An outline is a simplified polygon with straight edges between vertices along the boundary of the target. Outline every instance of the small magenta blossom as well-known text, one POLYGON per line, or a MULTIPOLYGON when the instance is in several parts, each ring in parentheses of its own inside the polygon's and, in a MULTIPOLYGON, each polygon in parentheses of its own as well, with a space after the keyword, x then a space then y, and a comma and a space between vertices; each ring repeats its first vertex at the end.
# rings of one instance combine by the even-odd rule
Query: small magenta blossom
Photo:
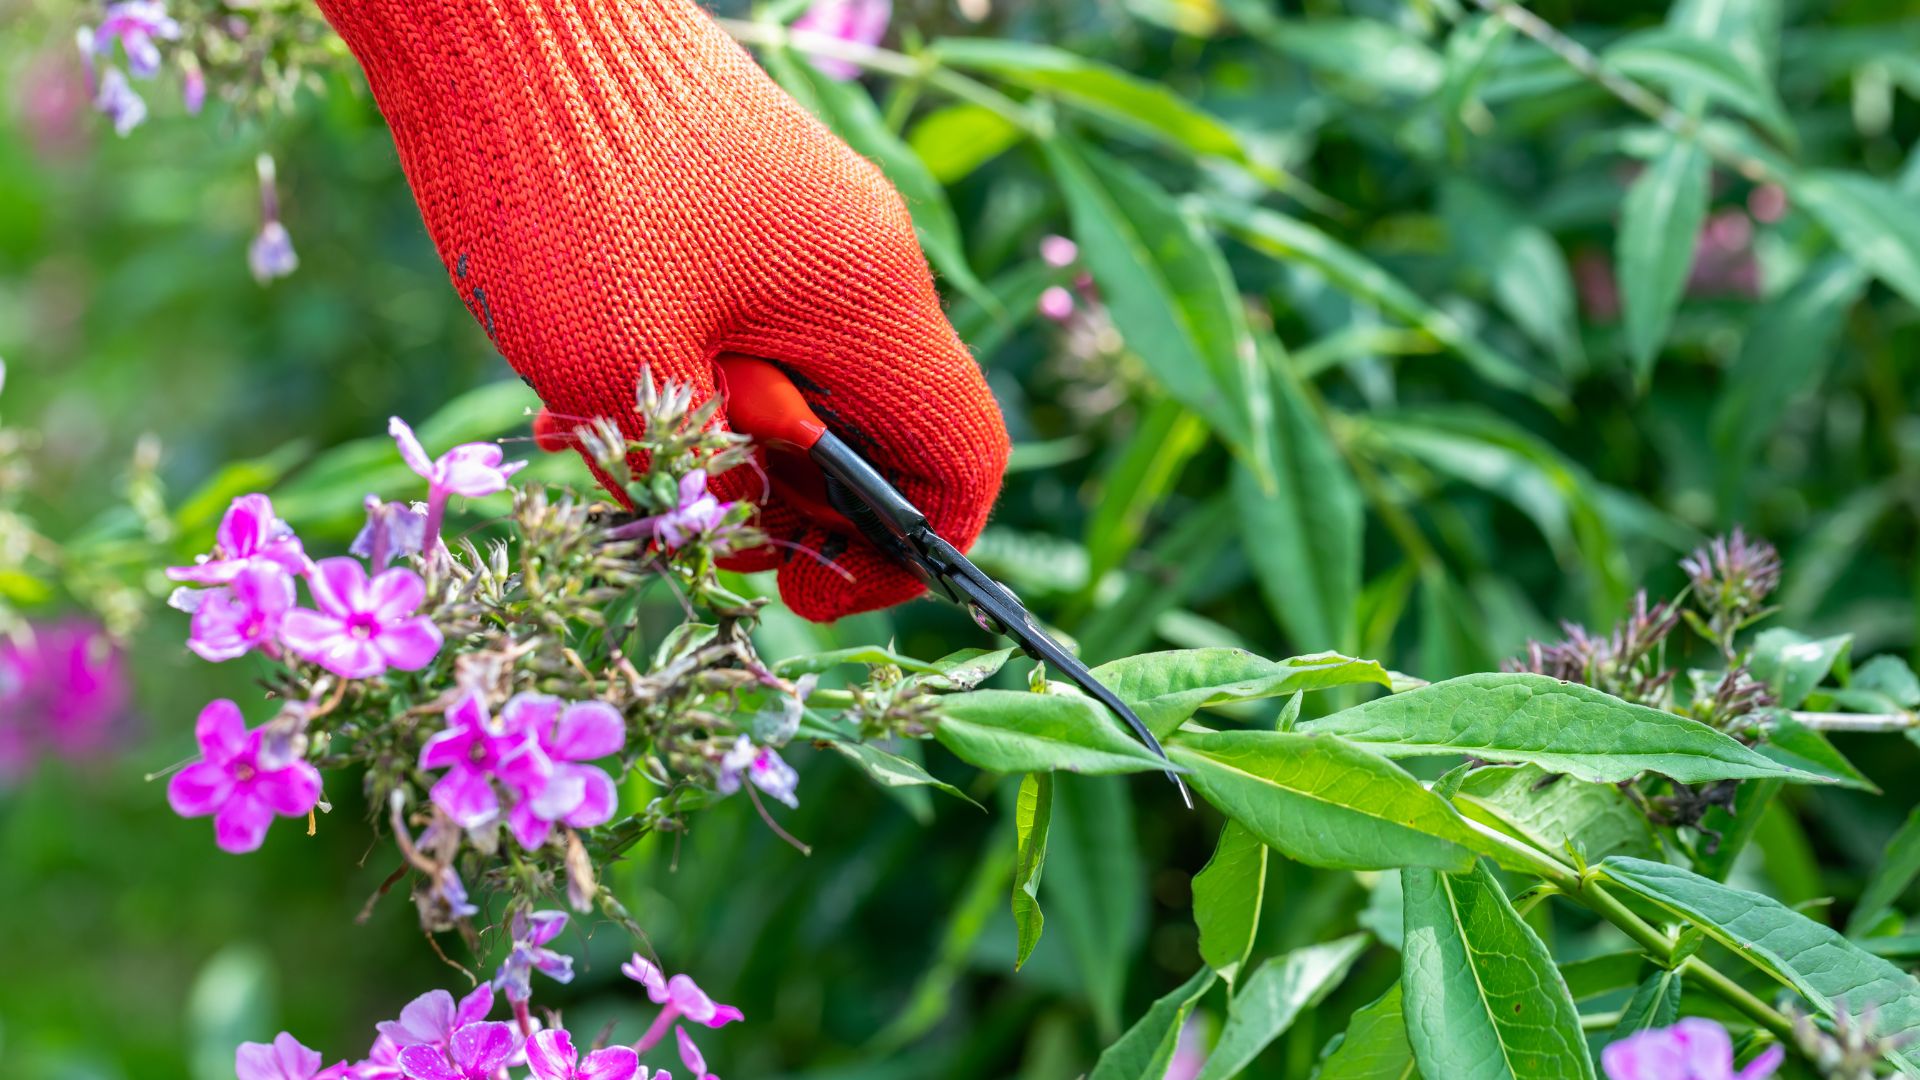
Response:
POLYGON ((58 622, 30 624, 16 636, 0 636, 0 782, 28 773, 39 753, 47 749, 72 761, 99 755, 110 746, 112 735, 125 719, 131 695, 124 652, 99 624, 87 620, 73 619, 58 622))
POLYGON ((1668 1028, 1643 1031, 1608 1045, 1602 1053, 1602 1065, 1609 1080, 1765 1080, 1776 1072, 1784 1058, 1784 1047, 1773 1045, 1736 1074, 1732 1040, 1725 1028, 1713 1021, 1689 1017, 1668 1028))
POLYGON ((478 1022, 465 1025, 455 1031, 446 1050, 428 1046, 403 1047, 398 1058, 403 1075, 410 1080, 494 1080, 508 1065, 521 1046, 510 1025, 503 1022, 478 1022))
POLYGON ((320 1053, 306 1047, 288 1033, 281 1032, 271 1044, 244 1042, 236 1049, 235 1064, 237 1080, 359 1080, 356 1070, 343 1062, 322 1068, 323 1059, 320 1053))
POLYGON ((1053 322, 1065 322, 1074 314, 1077 305, 1073 294, 1063 286, 1052 286, 1043 291, 1037 302, 1037 311, 1044 317, 1053 322))
POLYGON ((247 567, 257 562, 270 563, 296 575, 305 574, 311 567, 299 539, 285 522, 277 518, 270 499, 261 493, 237 497, 230 506, 216 531, 213 552, 199 558, 194 565, 169 568, 166 573, 170 579, 200 585, 221 585, 229 583, 247 567))
POLYGON ((228 585, 208 591, 200 600, 192 618, 188 647, 206 660, 218 662, 234 659, 257 649, 270 656, 277 656, 279 631, 295 600, 294 579, 280 566, 262 560, 245 568, 228 585))
POLYGON ((1074 241, 1062 235, 1050 235, 1042 239, 1039 249, 1042 260, 1048 265, 1057 269, 1069 267, 1078 259, 1079 249, 1074 241))
POLYGON ((483 985, 456 1001, 447 990, 434 990, 421 995, 403 1007, 397 1020, 377 1023, 378 1034, 399 1049, 416 1046, 429 1046, 448 1051, 456 1031, 465 1026, 483 1021, 492 1008, 494 994, 491 985, 483 985))
POLYGON ((381 675, 390 667, 405 671, 417 671, 431 664, 443 645, 443 635, 428 617, 416 613, 425 598, 425 583, 412 570, 395 566, 369 580, 359 560, 340 556, 320 561, 306 580, 317 610, 297 608, 286 614, 281 631, 282 639, 294 653, 342 677, 356 680, 381 675))
POLYGON ((427 517, 424 504, 385 502, 370 493, 366 498, 367 522, 349 548, 349 553, 366 559, 376 572, 387 568, 395 559, 423 551, 425 544, 427 517))
POLYGON ((678 484, 678 506, 672 511, 639 519, 613 530, 613 539, 630 539, 643 536, 654 538, 669 550, 681 548, 694 539, 703 536, 713 539, 723 538, 727 516, 736 504, 732 502, 722 502, 708 490, 708 477, 704 471, 696 469, 682 477, 678 484))
POLYGON ((568 916, 562 911, 522 911, 515 912, 510 925, 512 944, 509 954, 496 973, 492 985, 503 992, 511 1003, 520 1004, 531 999, 531 973, 536 970, 561 983, 570 982, 573 976, 571 957, 546 947, 567 925, 568 916))
POLYGON ((138 78, 152 78, 161 67, 161 56, 156 41, 161 40, 178 40, 182 35, 181 25, 169 15, 163 0, 121 0, 109 5, 100 26, 94 32, 94 48, 101 55, 108 54, 117 40, 125 52, 129 70, 138 78))
POLYGON ((667 979, 659 967, 636 952, 621 968, 624 975, 645 987, 650 1000, 663 1008, 633 1048, 643 1056, 662 1040, 670 1028, 674 1031, 682 1060, 694 1073, 696 1080, 709 1080, 704 1060, 696 1044, 677 1022, 683 1018, 716 1029, 744 1018, 742 1012, 732 1006, 715 1003, 687 974, 677 974, 667 979))
POLYGON ((516 710, 505 710, 498 719, 489 715, 483 699, 470 693, 455 703, 445 714, 447 726, 424 744, 419 761, 422 770, 447 769, 430 791, 430 798, 459 828, 471 830, 487 827, 500 818, 501 804, 494 782, 496 778, 516 792, 542 791, 554 768, 516 710))
POLYGON ((308 814, 318 802, 322 787, 319 771, 305 760, 287 760, 263 751, 263 729, 247 730, 237 704, 221 698, 202 709, 196 724, 196 735, 203 757, 176 774, 168 785, 168 802, 181 817, 215 816, 216 843, 224 850, 239 855, 259 848, 275 815, 296 817, 308 814))
POLYGON ((720 795, 730 795, 739 790, 743 777, 771 797, 791 807, 798 807, 797 791, 798 773, 772 748, 757 746, 743 734, 721 760, 715 786, 720 795))
POLYGON ((591 1052, 581 1061, 568 1032, 556 1029, 538 1032, 528 1041, 527 1062, 536 1080, 636 1080, 646 1080, 645 1073, 640 1070, 637 1053, 627 1046, 612 1047, 591 1052))
POLYGON ((447 501, 453 494, 475 499, 507 490, 512 476, 527 465, 525 461, 503 463, 504 453, 496 443, 471 443, 459 445, 432 460, 410 426, 398 417, 391 417, 388 432, 394 438, 403 459, 409 468, 429 481, 424 544, 430 550, 438 541, 447 501))
MULTIPOLYGON (((837 38, 849 43, 871 47, 877 45, 885 35, 892 13, 892 0, 814 0, 810 7, 791 25, 794 30, 837 38)), ((813 65, 831 78, 842 81, 856 79, 860 73, 859 66, 843 59, 810 55, 813 65)))
POLYGON ((681 1060, 694 1075, 694 1080, 719 1080, 719 1078, 708 1072, 703 1054, 683 1027, 676 1027, 675 1032, 678 1050, 681 1060))
POLYGON ((625 745, 625 724, 618 711, 603 701, 589 701, 565 705, 557 698, 524 692, 510 700, 502 711, 508 729, 527 732, 551 766, 539 787, 523 787, 509 818, 509 826, 523 847, 531 851, 545 843, 556 821, 578 829, 604 824, 613 817, 617 800, 616 784, 605 770, 585 763, 617 754, 625 745))

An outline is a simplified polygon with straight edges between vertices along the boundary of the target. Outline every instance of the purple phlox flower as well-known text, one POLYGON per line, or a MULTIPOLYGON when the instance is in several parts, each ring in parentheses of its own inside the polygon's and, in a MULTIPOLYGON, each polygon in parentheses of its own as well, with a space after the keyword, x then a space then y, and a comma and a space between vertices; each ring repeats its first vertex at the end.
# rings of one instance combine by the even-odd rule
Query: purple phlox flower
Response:
POLYGON ((297 608, 285 615, 281 638, 294 653, 346 679, 369 678, 383 674, 389 667, 411 672, 428 666, 441 650, 443 635, 427 616, 415 614, 425 599, 425 583, 412 570, 395 566, 369 580, 359 560, 339 556, 318 562, 307 580, 317 610, 297 608))
POLYGON ((496 974, 492 984, 505 993, 511 1003, 524 1003, 531 998, 531 973, 536 970, 561 983, 570 982, 573 976, 571 957, 545 946, 567 926, 568 916, 562 911, 527 912, 523 910, 515 913, 510 926, 512 945, 508 956, 496 974))
POLYGON ((1048 265, 1057 269, 1071 266, 1078 258, 1079 250, 1075 242, 1067 237, 1059 235, 1050 235, 1042 239, 1039 249, 1042 260, 1048 265))
POLYGON ((468 443, 457 446, 432 460, 410 426, 398 417, 391 417, 388 432, 394 438, 403 459, 409 468, 430 482, 425 529, 425 545, 430 549, 438 542, 447 500, 454 495, 472 498, 484 497, 506 490, 512 476, 527 465, 525 461, 503 463, 504 451, 495 443, 468 443))
POLYGON ((95 108, 111 122, 117 135, 125 137, 145 121, 148 109, 144 99, 132 88, 125 75, 118 68, 108 67, 100 77, 94 100, 95 108))
POLYGON ((110 738, 126 713, 130 695, 124 653, 97 623, 75 619, 49 624, 31 624, 18 637, 0 637, 0 780, 25 773, 37 747, 43 746, 76 761, 107 749, 110 738))
POLYGON ((485 1020, 493 1005, 493 988, 489 985, 482 985, 457 1001, 447 990, 434 990, 418 996, 401 1009, 398 1019, 377 1024, 379 1035, 400 1049, 415 1046, 429 1046, 447 1050, 455 1033, 460 1028, 485 1020))
POLYGON ((425 542, 427 518, 425 504, 382 501, 370 493, 365 500, 367 522, 349 548, 351 554, 367 559, 375 571, 383 570, 399 557, 422 552, 425 542))
POLYGON ((441 868, 433 891, 447 908, 447 917, 455 920, 469 918, 479 913, 478 907, 470 902, 468 892, 455 870, 450 865, 441 868))
POLYGON ((448 770, 429 792, 432 800, 460 829, 478 829, 490 825, 500 817, 500 801, 492 780, 498 778, 516 792, 541 790, 553 767, 515 712, 503 712, 498 719, 490 716, 481 697, 468 693, 446 712, 447 727, 429 739, 421 751, 420 768, 448 770))
POLYGON ((299 261, 288 231, 279 220, 265 221, 249 245, 248 256, 249 268, 257 283, 264 286, 274 280, 291 275, 298 267, 299 261))
POLYGON ((722 795, 730 795, 739 789, 743 777, 771 797, 791 807, 797 807, 797 773, 773 748, 757 746, 746 736, 741 736, 721 760, 715 788, 722 795))
POLYGON ((619 752, 625 746, 625 724, 618 710, 602 701, 589 701, 563 705, 558 698, 524 692, 512 698, 502 711, 509 729, 527 732, 551 766, 539 784, 517 790, 518 799, 509 816, 509 825, 522 846, 530 850, 546 842, 555 821, 578 829, 601 825, 613 817, 618 794, 612 778, 601 768, 580 763, 601 759, 619 752))
POLYGON ((507 1066, 520 1045, 510 1024, 502 1022, 478 1022, 464 1025, 454 1032, 446 1049, 423 1045, 402 1048, 398 1057, 401 1071, 408 1080, 493 1080, 507 1066))
POLYGON ((207 93, 207 83, 204 70, 195 62, 183 62, 182 73, 182 102, 185 110, 189 116, 198 116, 204 107, 207 93))
POLYGON ((129 70, 137 77, 150 78, 158 72, 162 60, 155 40, 177 40, 183 35, 180 24, 169 16, 163 0, 122 0, 108 6, 102 23, 93 34, 93 48, 101 55, 109 54, 116 39, 125 51, 129 70))
POLYGON ((233 659, 257 648, 271 656, 278 656, 277 640, 284 620, 295 601, 294 578, 276 564, 260 560, 244 568, 228 585, 211 590, 196 599, 188 647, 203 658, 215 662, 233 659))
MULTIPOLYGON (((849 43, 871 47, 877 45, 885 35, 892 12, 892 0, 814 0, 810 7, 792 25, 793 30, 836 38, 849 43)), ((843 81, 855 79, 861 74, 859 66, 846 60, 809 54, 816 68, 831 78, 843 81)))
POLYGON ((1735 1074, 1733 1043, 1724 1027, 1710 1020, 1689 1017, 1668 1028, 1643 1031, 1606 1046, 1601 1059, 1608 1080, 1765 1080, 1773 1075, 1784 1059, 1784 1048, 1775 1044, 1735 1074))
POLYGON ((233 580, 246 567, 257 561, 272 563, 295 575, 306 574, 312 568, 299 539, 285 522, 276 517, 270 499, 262 494, 250 494, 234 499, 216 531, 213 552, 199 558, 194 565, 169 568, 166 575, 171 579, 201 585, 223 585, 233 580))
POLYGON ((176 774, 168 785, 168 801, 175 812, 184 817, 214 816, 216 840, 221 848, 235 854, 253 851, 259 847, 274 816, 302 816, 314 809, 322 789, 320 772, 305 760, 276 760, 262 753, 262 729, 246 730, 239 707, 229 700, 219 698, 202 710, 196 724, 196 735, 203 757, 176 774))
POLYGON ((1053 322, 1065 322, 1074 314, 1077 305, 1073 294, 1064 287, 1058 285, 1047 288, 1041 295, 1036 304, 1039 314, 1053 322))
POLYGON ((235 1064, 237 1080, 355 1080, 356 1072, 344 1062, 323 1068, 321 1054, 304 1046, 290 1034, 281 1032, 271 1044, 244 1042, 236 1049, 235 1064))
POLYGON ((384 1035, 379 1035, 373 1043, 366 1058, 354 1064, 348 1074, 349 1080, 404 1080, 404 1074, 399 1063, 400 1047, 384 1035))
POLYGON ((704 470, 696 469, 681 477, 678 483, 678 506, 671 511, 638 519, 614 530, 612 535, 616 540, 645 536, 653 537, 669 550, 685 546, 692 539, 703 536, 718 537, 729 513, 737 503, 722 502, 708 490, 708 477, 704 470))
POLYGON ((528 1041, 527 1062, 536 1080, 633 1080, 640 1071, 637 1053, 624 1045, 590 1052, 582 1062, 568 1032, 556 1029, 538 1032, 528 1041))
POLYGON ((1162 1080, 1194 1080, 1203 1069, 1208 1056, 1206 1042, 1207 1031, 1205 1019, 1197 1012, 1190 1015, 1183 1024, 1178 1035, 1175 1049, 1162 1080))
MULTIPOLYGON (((621 968, 622 973, 645 988, 650 999, 663 1008, 634 1047, 636 1053, 644 1055, 662 1040, 670 1028, 675 1032, 683 1062, 693 1071, 697 1080, 708 1080, 703 1058, 684 1028, 676 1025, 682 1018, 716 1029, 744 1018, 742 1012, 732 1006, 715 1003, 688 975, 680 974, 667 978, 659 967, 636 952, 621 968)), ((664 1080, 664 1074, 657 1074, 656 1080, 664 1080)))

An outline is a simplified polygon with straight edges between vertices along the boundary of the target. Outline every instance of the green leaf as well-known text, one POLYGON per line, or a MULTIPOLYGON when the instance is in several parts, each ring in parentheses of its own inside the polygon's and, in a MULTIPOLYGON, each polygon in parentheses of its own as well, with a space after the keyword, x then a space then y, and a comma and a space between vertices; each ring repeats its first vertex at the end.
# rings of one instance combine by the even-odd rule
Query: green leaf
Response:
POLYGON ((1208 212, 1225 228, 1255 250, 1284 262, 1302 262, 1321 273, 1343 292, 1377 307, 1423 332, 1462 359, 1487 381, 1546 400, 1559 400, 1563 395, 1521 364, 1487 347, 1463 328, 1453 317, 1434 307, 1381 267, 1310 224, 1268 209, 1222 200, 1209 203, 1208 212))
POLYGON ((1783 146, 1793 147, 1798 139, 1791 119, 1775 88, 1755 70, 1745 65, 1722 43, 1707 37, 1663 29, 1630 34, 1607 49, 1603 55, 1608 63, 1632 78, 1661 84, 1676 92, 1689 92, 1728 108, 1755 122, 1783 146))
POLYGON ((1856 937, 1868 932, 1899 900, 1920 872, 1920 807, 1916 807, 1889 841, 1879 862, 1874 869, 1846 925, 1847 935, 1856 937))
POLYGON ((1392 23, 1381 19, 1321 16, 1310 19, 1286 19, 1274 15, 1265 0, 1225 0, 1229 12, 1251 35, 1273 50, 1336 80, 1361 84, 1383 93, 1423 98, 1439 87, 1443 74, 1441 59, 1428 44, 1392 23))
POLYGON ((1333 737, 1277 732, 1223 732, 1203 735, 1182 735, 1167 748, 1171 759, 1188 769, 1191 786, 1225 815, 1240 822, 1268 846, 1302 863, 1334 869, 1385 869, 1412 865, 1461 870, 1473 861, 1468 848, 1478 840, 1450 805, 1395 765, 1333 737))
POLYGON ((1880 789, 1863 775, 1831 742, 1823 733, 1805 726, 1784 711, 1775 710, 1768 722, 1765 741, 1755 748, 1771 760, 1829 780, 1838 785, 1875 793, 1880 789))
POLYGON ((1769 685, 1780 708, 1789 710, 1800 707, 1811 693, 1821 684, 1851 646, 1851 635, 1840 635, 1816 640, 1794 630, 1775 628, 1763 632, 1755 639, 1749 664, 1752 674, 1769 685))
POLYGON ((1009 647, 991 651, 973 648, 959 650, 932 663, 934 673, 917 677, 920 684, 930 689, 945 691, 965 691, 972 690, 997 674, 1011 657, 1015 649, 1009 647))
POLYGON ((1038 898, 1038 892, 1045 861, 1053 798, 1053 781, 1051 773, 1035 773, 1023 777, 1016 799, 1016 856, 1012 908, 1018 935, 1015 969, 1022 967, 1040 939, 1044 921, 1038 898))
POLYGON ((1273 662, 1241 649, 1209 648, 1140 654, 1094 667, 1091 673, 1132 708, 1157 736, 1164 739, 1202 708, 1289 695, 1297 692, 1364 683, 1390 687, 1390 679, 1379 663, 1326 653, 1273 662))
MULTIPOLYGON (((1307 399, 1305 388, 1277 359, 1271 365, 1277 421, 1271 427, 1271 445, 1266 457, 1273 462, 1278 484, 1265 491, 1258 475, 1242 464, 1234 468, 1232 482, 1244 547, 1274 618, 1294 643, 1309 649, 1352 649, 1356 642, 1356 609, 1361 585, 1365 520, 1362 496, 1349 464, 1336 448, 1321 414, 1307 399)), ((1263 334, 1261 344, 1270 351, 1280 348, 1275 340, 1263 334)))
POLYGON ((1663 969, 1653 973, 1637 989, 1622 1010, 1619 1021, 1608 1038, 1608 1042, 1614 1042, 1640 1031, 1671 1026, 1678 1020, 1682 991, 1682 982, 1677 972, 1663 969))
POLYGON ((1302 722, 1302 730, 1340 736, 1369 750, 1390 756, 1462 754, 1500 762, 1531 763, 1593 782, 1614 783, 1652 771, 1684 783, 1776 776, 1810 779, 1809 775, 1774 762, 1703 723, 1618 699, 1592 688, 1527 673, 1469 675, 1376 700, 1324 718, 1302 722))
POLYGON ((1139 1020, 1101 1054, 1088 1080, 1162 1080, 1176 1047, 1180 1030, 1193 1006, 1212 986, 1216 977, 1212 969, 1203 967, 1181 986, 1155 1002, 1139 1020))
POLYGON ((782 660, 773 666, 776 674, 786 678, 821 673, 842 665, 894 666, 906 672, 929 674, 941 674, 940 669, 934 665, 883 647, 868 645, 847 648, 782 660))
POLYGON ((957 103, 930 111, 916 122, 908 135, 908 144, 938 183, 951 186, 964 179, 986 163, 1017 144, 1024 137, 1021 129, 993 110, 971 103, 957 103))
POLYGON ((1101 479, 1098 497, 1085 529, 1085 545, 1088 555, 1088 576, 1084 592, 1091 595, 1110 571, 1121 565, 1122 559, 1137 547, 1155 508, 1161 504, 1179 479, 1189 460, 1207 444, 1207 425, 1201 418, 1170 398, 1152 401, 1113 465, 1101 479))
POLYGON ((1881 1039, 1907 1039, 1899 1054, 1911 1065, 1920 1064, 1920 982, 1883 958, 1873 955, 1831 929, 1764 896, 1728 887, 1683 869, 1659 863, 1617 857, 1600 864, 1606 876, 1645 899, 1691 921, 1733 952, 1789 985, 1829 1018, 1843 1017, 1854 1024, 1868 1024, 1881 1039))
POLYGON ((1630 187, 1622 209, 1617 251, 1626 341, 1640 383, 1646 383, 1681 299, 1694 256, 1696 238, 1706 215, 1710 159, 1694 140, 1668 137, 1663 148, 1630 187))
POLYGON ((197 973, 185 999, 185 1018, 191 1053, 192 1076, 197 1080, 226 1080, 234 1075, 234 1050, 243 1041, 265 1039, 264 1033, 275 1029, 276 998, 271 957, 255 945, 228 944, 220 949, 197 973))
POLYGON ((171 516, 180 547, 189 551, 204 551, 210 549, 214 530, 235 498, 248 494, 268 491, 309 452, 304 441, 294 441, 281 446, 264 456, 227 465, 180 503, 171 516))
POLYGON ((978 803, 953 786, 930 775, 918 762, 882 749, 869 743, 832 740, 827 744, 856 766, 878 785, 885 788, 931 787, 978 807, 978 803))
POLYGON ((1645 953, 1637 949, 1603 954, 1561 964, 1559 969, 1574 1001, 1580 1002, 1635 986, 1648 963, 1645 953))
POLYGON ((1571 848, 1581 851, 1586 861, 1597 861, 1615 853, 1655 858, 1659 853, 1659 841, 1644 812, 1614 785, 1586 783, 1567 776, 1556 777, 1536 765, 1486 767, 1468 773, 1454 802, 1464 814, 1523 839, 1548 852, 1559 853, 1571 848))
POLYGON ((1172 197, 1135 169, 1062 136, 1046 143, 1047 157, 1069 209, 1082 258, 1101 289, 1109 312, 1126 344, 1173 397, 1198 413, 1266 481, 1273 473, 1267 430, 1273 421, 1273 405, 1267 380, 1259 369, 1256 347, 1236 285, 1213 238, 1177 206, 1172 197))
POLYGON ((1332 1050, 1321 1063, 1315 1080, 1418 1080, 1419 1074, 1408 1037, 1403 1010, 1402 985, 1397 980, 1380 998, 1356 1011, 1332 1050))
POLYGON ((1258 928, 1265 888, 1268 848, 1243 825, 1231 819, 1224 824, 1215 851, 1203 869, 1192 880, 1193 909, 1201 956, 1231 987, 1251 951, 1258 928))
POLYGON ((1920 304, 1920 216, 1913 213, 1914 196, 1893 185, 1857 173, 1829 171, 1804 175, 1793 188, 1794 198, 1830 232, 1838 245, 1911 303, 1920 304))
POLYGON ((1719 838, 1709 850, 1695 852, 1694 868, 1711 879, 1724 881, 1732 871, 1735 862, 1753 838, 1785 783, 1779 780, 1759 780, 1740 784, 1736 792, 1733 807, 1712 807, 1701 823, 1701 834, 1719 838))
POLYGON ((1564 255, 1552 236, 1497 193, 1471 180, 1456 177, 1445 182, 1441 192, 1441 212, 1463 264, 1486 275, 1494 300, 1519 329, 1556 359, 1563 373, 1576 374, 1586 365, 1580 340, 1573 279, 1564 255))
POLYGON ((1060 770, 1090 774, 1102 774, 1164 769, 1167 765, 1125 731, 1105 708, 1087 697, 1065 694, 1037 694, 1023 691, 983 690, 940 698, 936 738, 959 758, 987 771, 1014 774, 1060 770))
POLYGON ((1890 654, 1884 654, 1872 658, 1858 668, 1847 685, 1849 689, 1883 695, 1893 707, 1890 711, 1920 707, 1920 680, 1904 658, 1890 654))
POLYGON ((1056 777, 1052 799, 1046 869, 1055 931, 1065 938, 1102 1037, 1111 1037, 1119 1028, 1130 958, 1145 928, 1147 875, 1136 846, 1130 800, 1123 782, 1109 778, 1056 777))
POLYGON ((1302 1010, 1313 1008, 1338 986, 1368 943, 1368 934, 1356 934, 1328 943, 1301 948, 1265 961, 1234 994, 1223 1029, 1196 1080, 1227 1080, 1240 1074, 1263 1050, 1288 1029, 1302 1010))
POLYGON ((965 70, 985 72, 1034 91, 1045 93, 1150 139, 1204 157, 1219 157, 1255 168, 1238 135, 1221 120, 1197 108, 1162 84, 1138 78, 1112 66, 1047 45, 1003 39, 943 39, 933 44, 930 56, 940 63, 965 70))
POLYGON ((1523 1080, 1544 1077, 1589 1080, 1595 1076, 1577 1010, 1546 948, 1514 910, 1487 864, 1478 863, 1470 873, 1451 875, 1423 869, 1403 870, 1406 929, 1402 978, 1408 1035, 1421 1071, 1428 1076, 1523 1080))

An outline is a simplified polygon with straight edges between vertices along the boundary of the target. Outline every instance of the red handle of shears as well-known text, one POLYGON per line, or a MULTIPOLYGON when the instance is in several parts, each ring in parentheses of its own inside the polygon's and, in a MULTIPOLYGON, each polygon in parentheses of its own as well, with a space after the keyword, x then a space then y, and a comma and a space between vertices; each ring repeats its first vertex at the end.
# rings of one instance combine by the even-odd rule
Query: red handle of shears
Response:
POLYGON ((768 361, 738 354, 722 354, 715 362, 720 372, 728 423, 733 430, 750 436, 762 444, 808 452, 828 433, 828 428, 810 408, 790 378, 776 366, 768 361))

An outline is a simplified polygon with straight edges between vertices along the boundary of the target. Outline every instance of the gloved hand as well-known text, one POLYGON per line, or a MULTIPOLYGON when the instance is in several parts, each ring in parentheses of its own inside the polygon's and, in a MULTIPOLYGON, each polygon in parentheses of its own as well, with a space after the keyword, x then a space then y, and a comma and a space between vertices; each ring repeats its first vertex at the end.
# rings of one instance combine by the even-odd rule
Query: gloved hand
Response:
MULTIPOLYGON (((926 513, 935 529, 964 550, 983 528, 1010 451, 1004 423, 979 370, 945 319, 903 202, 882 175, 784 94, 692 0, 318 0, 366 71, 433 240, 461 296, 500 350, 557 417, 613 417, 635 435, 634 393, 641 369, 715 393, 714 357, 734 352, 776 361, 795 377, 815 411, 926 513)), ((781 595, 798 614, 819 621, 903 602, 923 587, 829 511, 780 499, 778 486, 759 523, 786 544, 735 559, 735 570, 778 568, 781 595), (797 549, 826 555, 837 569, 797 549)), ((738 468, 713 485, 722 498, 760 499, 764 481, 738 468)))

